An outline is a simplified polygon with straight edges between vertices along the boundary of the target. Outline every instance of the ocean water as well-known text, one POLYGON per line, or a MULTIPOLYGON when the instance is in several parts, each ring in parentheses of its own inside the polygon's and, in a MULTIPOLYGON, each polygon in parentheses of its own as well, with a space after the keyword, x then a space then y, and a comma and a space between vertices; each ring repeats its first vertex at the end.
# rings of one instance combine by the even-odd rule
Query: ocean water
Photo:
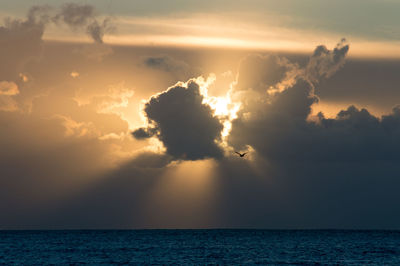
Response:
POLYGON ((141 265, 145 264, 158 265, 178 264, 193 265, 247 265, 260 264, 277 265, 281 264, 298 265, 400 265, 400 231, 284 231, 262 230, 131 230, 111 231, 89 230, 85 231, 0 231, 0 265, 52 265, 56 264, 71 265, 87 264, 94 265, 141 265))

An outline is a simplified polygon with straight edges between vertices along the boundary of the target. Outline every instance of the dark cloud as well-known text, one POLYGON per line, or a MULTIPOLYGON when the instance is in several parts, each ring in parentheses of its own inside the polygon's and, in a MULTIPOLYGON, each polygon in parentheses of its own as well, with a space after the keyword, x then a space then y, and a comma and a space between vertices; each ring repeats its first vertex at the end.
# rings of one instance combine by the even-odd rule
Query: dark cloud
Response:
MULTIPOLYGON (((221 210, 226 223, 238 228, 245 224, 257 227, 284 228, 398 228, 399 215, 392 215, 400 210, 395 203, 400 199, 395 189, 400 183, 398 176, 400 155, 396 152, 400 147, 400 111, 396 106, 391 113, 380 117, 373 116, 367 109, 351 106, 339 112, 335 118, 327 118, 321 113, 314 118, 311 114, 312 105, 319 100, 315 93, 318 89, 319 80, 328 77, 341 67, 348 47, 340 45, 332 52, 319 45, 307 65, 308 71, 311 65, 317 74, 312 75, 313 84, 298 77, 295 83, 282 91, 257 97, 252 106, 243 105, 238 118, 232 122, 232 130, 228 140, 229 144, 238 149, 246 149, 248 144, 254 150, 251 164, 227 158, 219 163, 221 180, 221 210), (242 181, 242 176, 246 176, 246 181, 242 181), (235 198, 231 195, 240 195, 235 198)), ((304 78, 311 77, 306 74, 304 78)))
POLYGON ((152 57, 148 57, 144 58, 144 64, 149 67, 158 69, 169 72, 182 71, 187 71, 190 67, 188 64, 182 61, 177 60, 169 56, 163 55, 165 56, 152 57))
POLYGON ((156 129, 157 131, 157 138, 162 141, 167 150, 167 153, 176 158, 194 160, 201 159, 209 157, 218 158, 222 157, 222 150, 216 142, 220 139, 221 133, 223 126, 219 120, 213 114, 213 112, 209 105, 203 103, 203 97, 200 93, 200 89, 198 84, 192 80, 186 85, 179 84, 158 95, 152 97, 145 105, 144 111, 152 128, 148 129, 139 129, 133 132, 133 136, 143 137, 156 129))
POLYGON ((308 79, 313 82, 318 82, 322 78, 328 78, 332 76, 335 72, 343 66, 345 62, 345 58, 349 50, 349 44, 346 43, 346 39, 343 38, 336 46, 332 51, 328 49, 323 45, 317 46, 313 54, 310 58, 307 66, 305 70, 305 74, 308 79))
POLYGON ((291 147, 281 147, 282 143, 293 144, 283 139, 284 136, 291 137, 293 141, 300 137, 293 130, 298 128, 302 130, 307 123, 307 118, 311 111, 311 105, 319 100, 313 93, 313 86, 305 80, 299 79, 296 84, 282 92, 270 97, 268 101, 261 99, 252 106, 250 110, 242 110, 238 119, 234 120, 232 124, 232 130, 229 139, 230 143, 237 149, 243 149, 248 145, 265 155, 276 156, 281 153, 290 152, 291 147), (282 142, 279 141, 282 137, 282 142))
POLYGON ((325 102, 345 104, 355 104, 361 106, 365 106, 372 110, 376 109, 382 113, 389 113, 392 107, 399 103, 400 95, 399 85, 400 83, 400 77, 397 70, 400 69, 400 64, 398 60, 353 59, 348 59, 344 67, 333 76, 327 80, 322 80, 315 89, 320 98, 325 102))
POLYGON ((52 7, 47 5, 42 5, 40 6, 32 6, 29 10, 27 16, 27 21, 34 24, 44 25, 48 23, 49 23, 52 18, 51 15, 52 7))
POLYGON ((46 26, 51 22, 57 24, 63 23, 74 30, 78 30, 82 28, 85 28, 88 35, 97 43, 103 43, 103 38, 104 34, 114 31, 115 29, 111 22, 110 18, 99 19, 94 6, 88 5, 84 5, 73 3, 64 4, 59 10, 49 5, 37 6, 33 6, 29 9, 26 20, 19 20, 7 18, 5 24, 1 31, 6 34, 7 29, 14 32, 8 35, 16 34, 21 31, 29 37, 32 38, 34 33, 35 37, 34 40, 38 38, 41 39, 46 26))
POLYGON ((75 30, 86 27, 86 31, 91 38, 97 43, 103 43, 103 38, 104 34, 113 31, 114 27, 111 23, 111 18, 106 18, 101 21, 97 18, 96 10, 95 10, 94 6, 84 4, 68 3, 62 6, 59 12, 52 17, 51 20, 56 23, 62 22, 70 27, 75 30))
POLYGON ((87 32, 95 42, 99 43, 103 43, 103 37, 107 28, 108 20, 104 20, 101 24, 99 22, 95 21, 94 21, 90 24, 87 27, 87 32))
MULTIPOLYGON (((335 119, 325 118, 321 112, 316 120, 307 120, 311 110, 312 103, 316 100, 315 96, 309 95, 303 92, 303 100, 300 96, 294 104, 291 100, 289 93, 280 95, 276 100, 255 116, 247 116, 247 119, 239 119, 233 123, 233 129, 230 139, 235 146, 242 148, 246 145, 250 145, 258 152, 270 160, 287 161, 307 161, 317 163, 323 161, 337 161, 348 162, 353 161, 366 162, 372 160, 399 160, 400 158, 396 152, 399 148, 399 118, 398 109, 394 109, 394 113, 384 116, 380 119, 372 115, 365 109, 361 109, 351 106, 346 110, 340 111, 335 119), (244 140, 239 136, 247 136, 244 140)), ((300 90, 297 85, 285 91, 300 90)))
POLYGON ((180 60, 168 55, 162 55, 158 56, 150 56, 143 58, 143 64, 147 67, 169 73, 174 76, 176 81, 183 80, 187 80, 193 77, 199 76, 201 73, 200 69, 191 66, 184 61, 180 60))
POLYGON ((157 128, 139 128, 132 132, 133 137, 139 140, 146 139, 151 137, 157 134, 157 128))
MULTIPOLYGON (((268 97, 268 100, 259 99, 257 108, 242 110, 239 118, 233 122, 233 128, 229 140, 236 149, 243 149, 248 145, 252 146, 255 150, 270 160, 295 161, 341 161, 346 162, 353 161, 386 160, 400 159, 395 152, 399 147, 400 143, 396 141, 398 137, 398 108, 393 109, 393 113, 385 116, 380 119, 372 115, 365 109, 360 110, 353 106, 339 112, 335 119, 328 119, 321 113, 315 118, 310 117, 312 105, 318 101, 318 97, 314 93, 313 85, 299 78, 295 84, 282 92, 268 97)), ((334 64, 331 69, 325 67, 325 74, 334 71, 338 66, 334 64)), ((314 61, 314 56, 319 53, 314 53, 310 60, 314 61)))
MULTIPOLYGON (((248 110, 242 110, 238 119, 234 121, 231 134, 229 138, 230 142, 235 148, 242 149, 248 144, 269 160, 296 161, 307 161, 316 163, 322 161, 340 161, 347 162, 351 161, 386 160, 400 159, 395 152, 399 147, 400 143, 396 141, 398 137, 398 108, 394 109, 393 113, 385 116, 380 119, 372 115, 365 109, 360 110, 353 106, 339 112, 335 119, 328 119, 321 113, 316 117, 311 117, 311 110, 314 103, 318 102, 318 98, 314 93, 313 85, 301 79, 297 79, 296 83, 283 91, 266 97, 258 101, 258 106, 248 110)), ((331 53, 325 48, 319 45, 306 68, 312 65, 321 70, 319 78, 334 72, 342 62, 348 48, 347 46, 339 46, 331 53), (314 65, 317 57, 318 64, 314 65)))
POLYGON ((52 19, 56 22, 62 21, 69 26, 76 28, 83 26, 85 26, 90 23, 94 19, 96 14, 94 6, 88 5, 83 4, 83 5, 75 3, 67 3, 62 5, 61 9, 52 19))
POLYGON ((18 19, 6 18, 3 25, 0 28, 0 45, 2 48, 0 51, 0 58, 2 62, 0 66, 0 80, 16 80, 26 64, 33 59, 37 59, 42 54, 43 42, 42 38, 47 25, 52 22, 57 23, 63 23, 76 30, 80 28, 85 28, 89 36, 97 43, 103 43, 103 35, 110 32, 115 29, 111 22, 110 18, 105 18, 102 22, 98 19, 93 6, 70 3, 62 6, 60 10, 54 8, 46 5, 40 6, 32 6, 29 10, 25 19, 18 19))

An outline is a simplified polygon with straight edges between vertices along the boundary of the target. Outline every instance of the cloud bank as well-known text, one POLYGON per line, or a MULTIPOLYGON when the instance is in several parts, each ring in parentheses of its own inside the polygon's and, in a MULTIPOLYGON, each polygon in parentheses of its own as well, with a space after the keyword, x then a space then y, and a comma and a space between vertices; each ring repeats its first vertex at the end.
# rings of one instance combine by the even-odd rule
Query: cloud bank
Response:
MULTIPOLYGON (((397 174, 399 157, 397 151, 399 147, 400 110, 395 106, 390 114, 377 117, 364 108, 358 108, 352 105, 338 112, 336 118, 326 118, 322 111, 315 116, 311 110, 321 100, 316 93, 321 82, 329 82, 329 78, 343 66, 349 47, 343 40, 331 51, 324 46, 318 46, 304 65, 291 62, 285 57, 251 55, 241 61, 237 78, 231 90, 231 97, 243 100, 237 119, 232 120, 232 128, 227 138, 227 144, 235 150, 250 150, 248 161, 229 154, 219 158, 215 171, 218 177, 215 186, 219 188, 215 207, 219 223, 231 227, 306 228, 397 228, 400 217, 391 215, 399 210, 395 203, 399 199, 395 188, 400 184, 397 174)), ((155 96, 145 106, 158 105, 157 114, 164 114, 169 125, 182 123, 184 119, 175 119, 169 110, 178 98, 181 112, 190 114, 197 108, 193 105, 184 105, 185 100, 176 96, 164 105, 158 103, 159 97, 155 96)), ((171 144, 166 142, 162 134, 157 128, 159 120, 151 126, 136 130, 133 134, 140 138, 147 138, 153 135, 162 140, 169 154, 174 155, 168 148, 171 144)), ((181 136, 179 135, 175 146, 186 147, 186 153, 197 146, 185 145, 179 146, 181 136)), ((196 135, 191 135, 190 143, 202 139, 196 135)), ((181 159, 201 159, 202 155, 189 158, 175 156, 181 159)), ((202 127, 208 128, 212 125, 208 120, 202 127)), ((185 124, 192 126, 193 116, 185 124)), ((145 111, 151 125, 150 112, 145 111)), ((214 130, 221 128, 215 123, 214 130)))

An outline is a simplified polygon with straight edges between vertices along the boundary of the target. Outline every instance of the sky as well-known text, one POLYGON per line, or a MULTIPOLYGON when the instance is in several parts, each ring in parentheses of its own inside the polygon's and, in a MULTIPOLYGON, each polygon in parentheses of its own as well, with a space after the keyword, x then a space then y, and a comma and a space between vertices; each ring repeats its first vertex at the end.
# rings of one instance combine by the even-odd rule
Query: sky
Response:
MULTIPOLYGON (((96 6, 98 16, 109 16, 117 26, 113 34, 105 37, 109 44, 139 45, 177 45, 184 46, 193 45, 259 49, 288 50, 295 52, 311 52, 313 47, 321 43, 333 45, 344 36, 352 42, 351 56, 375 56, 390 58, 400 56, 398 48, 400 35, 399 29, 400 23, 397 17, 400 4, 397 0, 372 0, 330 1, 308 0, 301 1, 291 0, 276 1, 266 0, 230 1, 226 0, 208 1, 192 1, 172 0, 168 1, 116 0, 81 0, 76 3, 96 6)), ((64 0, 42 0, 36 1, 16 0, 14 1, 2 1, 0 16, 5 17, 11 15, 21 17, 25 15, 29 6, 36 5, 50 5, 59 6, 63 4, 64 0)), ((75 32, 62 31, 57 27, 48 27, 43 39, 64 40, 75 40, 88 41, 86 37, 75 32)))
POLYGON ((318 1, 314 0, 251 1, 148 1, 108 0, 67 2, 43 0, 39 1, 5 0, 0 5, 0 229, 98 229, 189 228, 346 229, 400 229, 399 201, 400 95, 400 22, 397 18, 400 2, 387 0, 318 1), (241 158, 234 152, 247 153, 241 158))

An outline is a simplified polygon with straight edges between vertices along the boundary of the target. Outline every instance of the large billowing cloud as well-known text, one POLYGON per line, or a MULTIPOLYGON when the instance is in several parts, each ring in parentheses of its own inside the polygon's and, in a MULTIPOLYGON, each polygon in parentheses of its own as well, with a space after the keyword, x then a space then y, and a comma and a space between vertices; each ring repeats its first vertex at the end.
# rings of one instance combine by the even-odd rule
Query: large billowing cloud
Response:
POLYGON ((221 193, 222 203, 221 210, 228 209, 226 222, 236 227, 249 222, 257 227, 345 228, 397 228, 400 216, 392 214, 400 210, 395 203, 400 199, 395 189, 400 183, 398 176, 400 155, 396 152, 400 149, 400 119, 398 106, 391 113, 380 117, 373 116, 367 109, 351 106, 339 112, 335 118, 326 118, 323 113, 313 116, 311 112, 314 104, 320 100, 315 94, 320 80, 330 76, 342 66, 348 47, 339 45, 333 51, 321 46, 317 47, 305 69, 300 69, 294 83, 288 86, 283 90, 261 96, 257 94, 250 105, 243 105, 237 119, 233 121, 228 143, 237 149, 253 149, 253 164, 238 166, 232 159, 228 159, 220 164, 221 183, 226 187, 221 193), (244 195, 234 199, 231 194, 239 195, 244 195), (246 176, 246 182, 240 180, 242 176, 246 176), (237 208, 228 208, 233 203, 237 208), (239 187, 238 182, 247 188, 239 187))
POLYGON ((293 161, 307 161, 317 163, 323 161, 340 161, 347 162, 351 161, 384 160, 400 159, 396 152, 399 148, 399 112, 397 107, 393 109, 393 113, 384 116, 380 119, 372 115, 365 109, 358 109, 353 106, 339 112, 336 118, 327 118, 321 113, 316 117, 310 118, 312 104, 319 99, 314 95, 310 84, 304 81, 298 81, 296 84, 273 98, 270 103, 261 105, 257 113, 249 113, 233 122, 233 128, 230 138, 232 145, 243 149, 248 144, 268 159, 288 162, 293 161))
MULTIPOLYGON (((353 106, 339 112, 336 118, 327 119, 322 113, 315 117, 310 116, 313 104, 318 102, 318 98, 314 93, 314 86, 301 78, 297 78, 296 82, 283 91, 272 95, 265 95, 253 109, 242 110, 239 118, 234 121, 232 131, 229 138, 232 145, 239 149, 244 149, 248 144, 269 160, 289 161, 307 161, 317 163, 323 161, 340 161, 347 162, 351 161, 384 160, 400 159, 395 152, 399 147, 400 142, 396 141, 399 137, 399 113, 397 107, 393 109, 393 113, 379 118, 372 115, 365 109, 360 110, 353 106)), ((344 56, 347 52, 349 46, 337 47, 332 51, 318 45, 307 66, 307 70, 312 67, 319 76, 330 75, 342 65, 344 56)))
POLYGON ((216 142, 220 139, 223 126, 216 116, 214 116, 211 107, 203 102, 203 96, 200 92, 200 87, 193 79, 186 84, 179 84, 170 88, 164 92, 152 97, 146 104, 144 110, 150 126, 146 129, 141 128, 133 132, 133 136, 140 139, 154 134, 165 146, 168 154, 178 159, 185 159, 192 160, 201 159, 209 157, 219 158, 223 155, 222 150, 216 142))
POLYGON ((251 110, 243 110, 238 119, 233 121, 231 133, 229 137, 230 142, 236 149, 244 149, 248 144, 258 151, 274 155, 278 152, 283 152, 287 151, 284 147, 280 148, 285 141, 283 136, 289 136, 294 138, 294 140, 300 137, 293 130, 299 128, 301 129, 307 122, 307 118, 311 111, 311 105, 319 100, 313 93, 312 85, 306 81, 299 79, 296 84, 282 92, 270 97, 270 99, 253 103, 251 110), (276 141, 282 137, 282 143, 276 141))

